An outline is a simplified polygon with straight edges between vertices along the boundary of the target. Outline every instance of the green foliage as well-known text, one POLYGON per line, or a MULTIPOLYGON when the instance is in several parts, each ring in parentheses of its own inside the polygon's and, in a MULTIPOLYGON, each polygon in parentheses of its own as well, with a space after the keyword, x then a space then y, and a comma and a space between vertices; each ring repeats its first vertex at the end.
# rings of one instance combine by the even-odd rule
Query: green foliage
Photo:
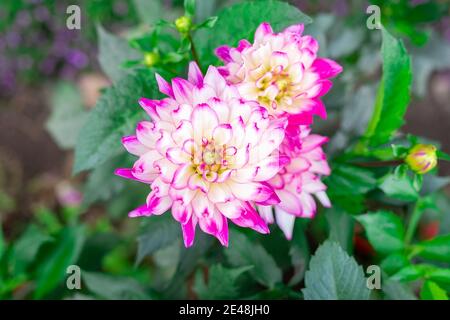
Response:
POLYGON ((130 70, 120 66, 124 61, 140 59, 141 56, 138 51, 130 47, 125 39, 120 38, 106 31, 102 26, 98 26, 97 30, 99 39, 99 52, 98 59, 104 72, 112 81, 117 82, 130 73, 130 70))
POLYGON ((446 234, 448 235, 439 236, 431 240, 427 241, 421 242, 417 244, 416 249, 421 257, 427 259, 445 262, 450 263, 450 234, 446 234))
POLYGON ((145 288, 138 282, 134 279, 126 277, 118 277, 97 273, 82 271, 83 281, 89 291, 97 297, 101 299, 114 300, 132 299, 133 300, 146 300, 151 299, 151 296, 146 288, 145 288))
POLYGON ((85 231, 83 227, 65 227, 57 237, 54 242, 50 243, 48 247, 42 252, 43 255, 40 259, 41 262, 37 268, 36 273, 36 288, 34 292, 34 298, 38 299, 43 297, 56 287, 65 276, 67 267, 75 263, 81 251, 85 237, 85 231))
POLYGON ((51 99, 51 104, 52 110, 51 115, 47 121, 46 128, 60 147, 64 149, 69 149, 74 147, 76 142, 77 137, 80 130, 87 118, 87 112, 84 108, 82 103, 80 94, 77 89, 72 83, 60 82, 54 89, 51 99))
POLYGON ((363 225, 366 231, 369 240, 372 245, 379 252, 387 255, 404 249, 404 230, 401 219, 391 212, 385 211, 377 211, 379 212, 369 213, 355 217, 357 221, 363 225))
POLYGON ((306 273, 305 278, 305 287, 302 291, 306 300, 365 300, 369 299, 369 291, 366 285, 366 281, 362 267, 357 264, 355 260, 346 253, 337 243, 333 242, 327 241, 318 248, 315 254, 311 259, 309 269, 306 273))
POLYGON ((141 263, 146 256, 151 255, 156 251, 170 245, 180 239, 181 229, 178 223, 169 216, 165 216, 163 217, 156 217, 147 221, 144 230, 138 238, 138 249, 136 259, 137 264, 141 263))
POLYGON ((376 99, 374 114, 369 124, 364 137, 370 146, 377 146, 388 142, 397 129, 403 124, 403 119, 409 103, 410 97, 410 89, 412 80, 411 63, 410 58, 402 42, 391 35, 383 28, 383 43, 382 47, 383 69, 383 75, 376 99))
POLYGON ((271 24, 275 31, 279 31, 288 26, 294 24, 308 24, 312 22, 310 18, 296 8, 284 2, 272 0, 263 0, 261 1, 242 2, 226 8, 221 11, 218 15, 218 20, 212 29, 202 30, 196 34, 194 39, 201 58, 201 62, 204 67, 211 64, 216 64, 218 59, 214 56, 214 49, 222 45, 236 46, 241 39, 248 39, 250 42, 256 29, 262 22, 267 22, 271 24))
POLYGON ((242 233, 231 230, 230 233, 230 245, 228 249, 225 253, 228 259, 229 263, 237 267, 240 266, 254 266, 250 271, 251 276, 260 283, 272 289, 276 284, 281 282, 282 274, 275 261, 260 244, 253 243, 242 233))
POLYGON ((240 275, 253 268, 252 266, 230 269, 226 268, 219 264, 220 265, 213 265, 209 268, 207 285, 204 281, 200 269, 196 275, 194 289, 200 299, 231 299, 236 298, 239 294, 237 282, 240 275))
POLYGON ((91 169, 102 164, 112 157, 121 153, 122 148, 120 143, 122 136, 132 133, 135 126, 138 120, 145 118, 144 113, 138 104, 138 99, 145 96, 158 97, 154 76, 146 72, 140 72, 135 75, 130 75, 124 78, 111 88, 108 88, 98 101, 96 106, 89 116, 78 138, 75 153, 74 173, 78 173, 85 170, 91 169))
POLYGON ((420 295, 421 299, 424 300, 447 300, 449 299, 447 293, 443 289, 439 287, 439 285, 432 281, 425 281, 421 290, 420 295))

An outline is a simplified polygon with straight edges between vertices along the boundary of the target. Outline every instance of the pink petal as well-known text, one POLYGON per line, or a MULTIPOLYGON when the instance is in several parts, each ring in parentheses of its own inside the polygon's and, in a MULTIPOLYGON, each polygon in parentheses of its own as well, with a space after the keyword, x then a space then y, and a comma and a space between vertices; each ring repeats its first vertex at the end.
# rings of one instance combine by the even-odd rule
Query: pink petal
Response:
POLYGON ((343 69, 339 64, 332 60, 324 58, 317 58, 314 62, 312 66, 313 71, 318 73, 319 74, 321 78, 329 78, 333 77, 342 72, 343 69))
POLYGON ((132 135, 133 136, 124 136, 122 139, 122 143, 126 150, 130 153, 134 155, 140 156, 147 152, 148 150, 144 145, 139 142, 136 136, 132 135))
POLYGON ((269 23, 265 22, 264 22, 260 24, 255 33, 255 42, 261 42, 267 34, 268 35, 273 34, 273 32, 272 28, 269 23))
POLYGON ((277 222, 278 225, 285 235, 288 240, 291 240, 296 217, 295 216, 284 211, 280 208, 279 207, 275 207, 275 214, 277 222))
POLYGON ((175 99, 178 103, 183 103, 190 104, 192 100, 192 94, 193 86, 191 83, 184 79, 180 78, 174 78, 172 81, 172 87, 175 99))
POLYGON ((215 49, 215 53, 218 57, 220 59, 224 62, 227 63, 232 61, 232 59, 230 55, 230 47, 226 45, 222 45, 224 46, 219 46, 219 47, 215 49))
POLYGON ((193 61, 192 60, 189 64, 188 78, 189 82, 190 82, 198 87, 204 86, 203 85, 203 76, 201 71, 197 63, 193 61))
POLYGON ((157 73, 155 73, 156 80, 159 88, 159 91, 163 93, 172 98, 174 98, 174 93, 171 86, 170 86, 168 82, 157 73))
POLYGON ((191 219, 185 224, 181 224, 182 231, 183 235, 184 244, 186 248, 187 248, 193 245, 195 237, 195 231, 197 223, 197 220, 195 216, 191 216, 191 219))

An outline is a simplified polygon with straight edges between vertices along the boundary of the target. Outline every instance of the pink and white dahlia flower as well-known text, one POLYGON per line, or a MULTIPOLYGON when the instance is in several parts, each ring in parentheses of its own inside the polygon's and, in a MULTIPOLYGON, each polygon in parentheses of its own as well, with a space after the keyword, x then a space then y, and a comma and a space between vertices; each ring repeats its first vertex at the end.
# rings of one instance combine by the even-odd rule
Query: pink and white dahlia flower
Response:
POLYGON ((312 218, 316 212, 316 203, 313 194, 326 207, 331 207, 330 202, 325 192, 326 187, 319 178, 323 175, 329 175, 330 171, 325 154, 322 149, 321 145, 327 142, 328 138, 315 134, 310 134, 310 128, 307 126, 300 126, 296 136, 298 141, 293 143, 294 137, 286 137, 280 148, 280 153, 285 155, 290 159, 289 163, 283 168, 279 172, 276 176, 269 180, 268 184, 275 189, 276 194, 280 198, 281 202, 272 206, 258 206, 258 211, 267 223, 273 223, 274 219, 272 209, 274 209, 276 221, 288 239, 291 239, 295 220, 296 217, 312 218))
POLYGON ((131 169, 117 169, 115 174, 151 185, 151 190, 145 204, 130 212, 129 217, 160 215, 171 208, 173 217, 181 224, 185 246, 189 248, 193 243, 197 223, 204 232, 214 235, 224 246, 228 244, 228 219, 240 226, 251 228, 262 233, 269 233, 268 228, 264 220, 259 216, 252 203, 262 206, 275 204, 280 201, 272 186, 264 182, 275 176, 285 163, 285 157, 278 154, 278 148, 283 140, 286 123, 286 119, 270 120, 267 110, 257 103, 243 100, 236 88, 227 84, 216 68, 210 66, 204 78, 196 63, 190 62, 188 79, 174 78, 170 84, 158 75, 156 77, 160 91, 169 97, 161 100, 140 99, 140 104, 153 120, 138 123, 135 135, 122 138, 124 147, 131 153, 139 157, 131 169))
POLYGON ((228 82, 236 85, 242 97, 248 100, 255 100, 268 109, 270 114, 278 117, 283 116, 290 116, 290 122, 298 124, 310 124, 313 114, 326 118, 326 110, 320 98, 329 91, 332 85, 330 78, 335 76, 342 71, 342 67, 332 60, 317 57, 319 45, 313 37, 302 34, 304 28, 302 24, 290 26, 280 33, 274 33, 269 23, 262 23, 256 30, 253 45, 246 40, 241 40, 235 49, 225 45, 216 49, 216 55, 226 64, 218 70, 226 77, 228 82))

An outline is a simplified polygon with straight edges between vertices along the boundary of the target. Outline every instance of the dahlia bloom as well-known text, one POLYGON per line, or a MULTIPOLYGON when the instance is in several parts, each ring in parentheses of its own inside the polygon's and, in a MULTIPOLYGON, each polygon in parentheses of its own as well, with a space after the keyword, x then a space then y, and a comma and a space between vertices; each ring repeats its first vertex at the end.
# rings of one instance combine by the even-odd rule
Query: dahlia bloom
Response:
POLYGON ((240 226, 251 228, 262 233, 269 233, 267 225, 254 208, 253 203, 263 206, 275 204, 280 201, 273 188, 265 182, 275 176, 286 161, 286 157, 278 155, 278 148, 283 140, 286 123, 285 119, 270 120, 267 110, 256 102, 248 102, 243 100, 236 88, 227 84, 216 68, 211 66, 204 77, 196 64, 192 61, 189 67, 188 79, 174 78, 170 84, 156 74, 159 90, 169 97, 161 100, 140 99, 140 104, 153 120, 138 123, 135 135, 124 137, 123 142, 125 148, 131 153, 139 157, 132 168, 117 169, 115 174, 151 185, 151 191, 148 196, 146 203, 129 213, 130 217, 159 215, 171 208, 172 215, 181 225, 185 246, 189 248, 193 243, 197 223, 204 232, 215 236, 224 245, 228 245, 228 219, 240 226))
POLYGON ((273 223, 274 219, 272 209, 274 209, 276 221, 288 239, 291 239, 295 220, 296 217, 312 218, 316 212, 316 204, 313 195, 326 207, 331 207, 330 202, 325 192, 326 186, 320 181, 320 176, 330 174, 330 169, 327 162, 325 154, 322 149, 321 145, 327 142, 328 138, 315 134, 310 134, 310 128, 307 126, 300 126, 296 136, 286 137, 280 147, 280 153, 285 155, 290 159, 289 163, 279 171, 277 175, 268 181, 268 184, 273 187, 281 202, 272 206, 258 206, 258 210, 263 218, 267 223, 273 223), (296 138, 297 141, 293 143, 296 138))
POLYGON ((289 122, 296 124, 311 124, 313 114, 326 118, 326 110, 320 98, 328 92, 332 85, 330 79, 342 71, 342 67, 332 60, 317 57, 318 43, 313 37, 302 34, 304 28, 302 24, 290 26, 280 33, 274 33, 269 23, 262 23, 256 30, 253 44, 245 40, 241 40, 235 49, 225 45, 216 49, 216 55, 226 64, 218 70, 226 77, 228 82, 236 85, 242 97, 248 100, 255 100, 268 109, 270 114, 277 117, 284 116, 290 116, 289 122))

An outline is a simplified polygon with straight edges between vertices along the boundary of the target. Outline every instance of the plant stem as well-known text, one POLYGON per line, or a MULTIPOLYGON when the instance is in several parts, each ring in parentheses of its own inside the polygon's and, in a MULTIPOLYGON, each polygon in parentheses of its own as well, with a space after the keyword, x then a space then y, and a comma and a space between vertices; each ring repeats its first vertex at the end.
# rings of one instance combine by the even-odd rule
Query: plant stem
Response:
POLYGON ((355 146, 354 151, 360 154, 366 151, 369 140, 374 134, 379 123, 383 107, 383 99, 384 83, 385 82, 381 81, 377 94, 375 103, 373 113, 365 133, 364 134, 355 146))
POLYGON ((399 165, 403 163, 403 161, 402 159, 398 159, 396 160, 381 161, 365 162, 352 162, 352 164, 354 164, 358 166, 367 167, 380 167, 391 166, 395 166, 399 165))
POLYGON ((191 45, 191 53, 194 60, 197 64, 202 71, 202 69, 199 60, 199 58, 195 47, 194 42, 190 33, 188 33, 187 36, 189 41, 191 45))
POLYGON ((422 208, 420 198, 416 203, 413 209, 410 220, 409 220, 407 228, 405 235, 405 239, 404 240, 407 245, 411 242, 419 222, 421 218, 424 211, 422 208))

